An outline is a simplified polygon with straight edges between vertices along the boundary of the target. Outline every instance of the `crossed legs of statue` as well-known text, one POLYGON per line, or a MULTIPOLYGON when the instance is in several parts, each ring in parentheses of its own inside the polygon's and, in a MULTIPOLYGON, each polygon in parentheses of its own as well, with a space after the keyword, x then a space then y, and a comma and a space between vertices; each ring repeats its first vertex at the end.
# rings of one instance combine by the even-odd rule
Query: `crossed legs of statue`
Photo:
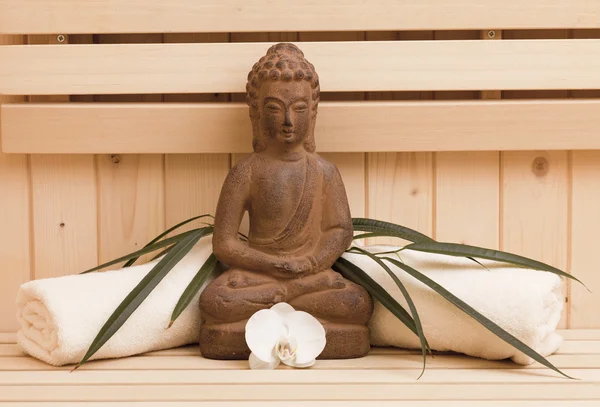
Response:
POLYGON ((277 302, 287 302, 297 310, 308 312, 322 323, 326 332, 326 347, 318 358, 322 359, 339 358, 353 358, 365 356, 369 350, 369 334, 367 323, 373 312, 373 302, 364 288, 345 279, 338 273, 330 269, 309 276, 281 281, 267 275, 234 269, 225 272, 212 282, 200 295, 200 307, 203 312, 203 322, 200 332, 200 350, 204 357, 215 359, 247 359, 250 352, 245 340, 245 326, 248 318, 261 309, 269 308, 277 302))

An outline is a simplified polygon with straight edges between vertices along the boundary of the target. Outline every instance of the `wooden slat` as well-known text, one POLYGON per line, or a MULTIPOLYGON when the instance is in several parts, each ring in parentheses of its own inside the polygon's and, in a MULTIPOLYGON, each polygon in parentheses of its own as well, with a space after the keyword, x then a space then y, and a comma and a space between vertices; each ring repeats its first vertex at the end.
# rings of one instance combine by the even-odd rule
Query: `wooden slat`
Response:
MULTIPOLYGON (((171 370, 175 369, 186 370, 231 370, 248 369, 248 361, 224 361, 205 359, 199 356, 193 357, 187 356, 138 356, 126 358, 99 360, 86 363, 82 370, 171 370)), ((374 354, 358 359, 336 360, 320 360, 311 370, 385 369, 400 370, 422 369, 422 356, 416 353, 408 354, 404 352, 395 353, 391 352, 383 354, 374 354)), ((434 358, 428 357, 427 364, 427 369, 435 370, 442 369, 509 370, 513 369, 520 370, 539 369, 544 367, 536 363, 531 365, 523 366, 507 361, 491 361, 459 355, 436 354, 434 358)), ((560 369, 590 369, 600 367, 600 354, 557 354, 548 356, 547 360, 560 369)), ((73 366, 54 367, 34 358, 14 357, 7 356, 0 358, 0 371, 25 371, 70 370, 73 366)))
POLYGON ((600 340, 600 329, 561 329, 557 332, 566 340, 591 341, 600 340))
POLYGON ((444 152, 436 154, 435 233, 435 238, 440 241, 446 241, 474 245, 497 250, 499 243, 499 152, 444 152))
MULTIPOLYGON (((409 227, 432 237, 432 207, 433 195, 432 154, 427 152, 413 153, 391 153, 372 153, 368 155, 368 165, 367 169, 368 177, 368 211, 366 215, 370 218, 392 222, 409 227)), ((373 238, 367 240, 368 244, 389 244, 402 245, 403 241, 396 238, 373 238)))
MULTIPOLYGON (((597 131, 600 126, 600 100, 540 101, 452 101, 418 102, 322 102, 316 124, 317 152, 447 151, 600 149, 600 138, 597 131)), ((92 104, 44 105, 9 104, 2 106, 2 147, 5 152, 14 153, 244 153, 251 152, 251 127, 246 104, 92 104)))
POLYGON ((492 0, 464 0, 457 4, 450 4, 444 0, 432 0, 425 2, 415 2, 391 0, 380 1, 334 0, 294 3, 273 3, 266 0, 247 2, 236 0, 212 1, 172 0, 167 3, 157 0, 147 0, 142 8, 135 0, 80 2, 76 0, 31 1, 11 0, 1 0, 0 5, 0 33, 43 33, 54 32, 75 33, 88 32, 111 33, 144 32, 207 32, 300 31, 389 30, 478 29, 490 27, 515 28, 596 28, 600 26, 600 14, 597 3, 593 0, 572 0, 567 3, 544 0, 531 0, 524 2, 517 0, 496 1, 492 0))
MULTIPOLYGON (((300 45, 308 60, 317 67, 322 91, 462 90, 533 89, 581 89, 600 88, 600 39, 595 39, 555 40, 484 41, 476 40, 436 41, 304 42, 300 45)), ((247 73, 272 43, 139 44, 0 46, 0 94, 76 94, 245 92, 247 73)))
POLYGON ((0 333, 0 343, 5 344, 15 343, 16 341, 16 334, 13 332, 8 332, 4 333, 0 333))
POLYGON ((94 161, 92 155, 36 155, 31 157, 31 174, 33 205, 33 219, 35 251, 35 279, 53 277, 81 272, 97 264, 97 209, 94 161))
POLYGON ((578 328, 594 328, 600 326, 600 316, 597 311, 600 307, 600 299, 597 294, 600 289, 600 261, 597 252, 596 238, 600 225, 600 151, 579 151, 573 152, 572 161, 572 205, 571 209, 572 229, 571 248, 572 252, 571 269, 572 274, 581 279, 592 292, 589 292, 577 282, 571 282, 571 327, 578 328))
MULTIPOLYGON (((152 402, 116 402, 110 401, 101 403, 103 406, 112 407, 172 407, 259 407, 305 407, 306 401, 240 401, 234 402, 226 401, 162 402, 158 401, 152 402)), ((409 405, 417 407, 564 407, 564 401, 507 401, 501 402, 476 400, 478 401, 411 401, 409 405)), ((2 407, 98 407, 98 402, 5 402, 2 407)), ((374 400, 351 401, 319 401, 317 406, 326 407, 373 407, 374 400)), ((571 405, 575 407, 596 407, 597 401, 590 400, 586 401, 575 401, 571 405)), ((398 401, 380 401, 376 402, 378 407, 398 407, 398 401)))
POLYGON ((230 401, 269 400, 412 400, 416 399, 423 400, 541 400, 598 400, 598 383, 570 381, 566 383, 536 383, 530 384, 526 382, 510 383, 505 382, 476 384, 470 383, 435 383, 424 385, 411 378, 410 382, 382 384, 323 384, 319 383, 298 385, 293 383, 279 384, 232 384, 228 383, 207 385, 200 382, 182 385, 139 385, 133 386, 119 385, 13 386, 2 386, 3 393, 0 397, 5 401, 140 401, 163 400, 183 401, 198 400, 226 400, 230 401))
MULTIPOLYGON (((16 317, 15 298, 18 287, 31 278, 30 246, 30 200, 29 177, 29 164, 27 155, 8 155, 0 153, 0 186, 2 193, 2 199, 0 199, 0 225, 2 225, 2 233, 0 237, 0 331, 12 331, 18 328, 16 317)), ((24 40, 23 36, 13 37, 0 36, 0 44, 22 44, 24 40)), ((0 96, 0 109, 3 103, 23 102, 25 98, 18 96, 14 97, 0 96)), ((0 114, 0 128, 2 128, 2 118, 0 114)), ((0 139, 0 151, 2 146, 0 139)))
MULTIPOLYGON (((502 250, 525 256, 551 265, 565 271, 567 270, 567 256, 568 244, 567 240, 568 220, 568 170, 567 153, 563 151, 526 151, 522 152, 502 152, 502 189, 502 250)), ((566 328, 568 303, 564 305, 562 319, 558 327, 566 328)), ((564 295, 568 294, 565 286, 564 295)))
MULTIPOLYGON (((335 374, 327 370, 311 370, 307 372, 297 369, 284 369, 253 371, 246 368, 238 370, 211 370, 207 371, 171 370, 167 375, 162 371, 146 370, 133 373, 126 371, 79 371, 75 374, 66 374, 60 371, 40 372, 0 372, 0 382, 3 386, 14 385, 28 386, 49 385, 63 386, 70 385, 167 385, 200 384, 204 385, 243 384, 271 384, 275 385, 290 384, 306 385, 315 383, 328 384, 344 383, 357 385, 394 383, 401 385, 417 383, 416 378, 420 372, 416 369, 404 370, 341 370, 335 374)), ((424 373, 422 386, 426 387, 435 384, 448 384, 469 383, 473 384, 511 382, 524 384, 549 383, 561 386, 570 380, 560 378, 541 369, 530 369, 526 371, 510 370, 467 370, 458 368, 454 370, 431 370, 424 373)), ((565 369, 565 371, 587 383, 600 384, 600 369, 565 369)))

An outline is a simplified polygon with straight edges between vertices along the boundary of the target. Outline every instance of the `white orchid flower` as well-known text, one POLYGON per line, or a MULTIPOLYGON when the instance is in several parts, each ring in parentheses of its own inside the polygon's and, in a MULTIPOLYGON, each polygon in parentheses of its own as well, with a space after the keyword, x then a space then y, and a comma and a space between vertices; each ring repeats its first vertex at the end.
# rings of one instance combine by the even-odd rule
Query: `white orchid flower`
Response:
POLYGON ((320 322, 307 312, 297 311, 290 305, 286 303, 278 303, 270 308, 258 311, 248 320, 245 330, 245 339, 252 353, 249 358, 250 369, 274 369, 282 362, 289 366, 301 368, 312 366, 325 347, 326 340, 324 328, 320 322))

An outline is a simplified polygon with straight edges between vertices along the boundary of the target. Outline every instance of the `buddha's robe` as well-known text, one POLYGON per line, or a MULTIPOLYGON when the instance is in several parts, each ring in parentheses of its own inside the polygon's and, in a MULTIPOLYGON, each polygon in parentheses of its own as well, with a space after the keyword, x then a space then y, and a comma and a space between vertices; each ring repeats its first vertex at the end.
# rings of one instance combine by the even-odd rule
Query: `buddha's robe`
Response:
POLYGON ((271 168, 255 153, 231 171, 224 185, 217 212, 213 242, 217 256, 230 267, 203 291, 200 302, 203 318, 209 325, 228 324, 247 320, 255 312, 281 302, 287 302, 296 309, 306 311, 325 323, 365 325, 372 314, 373 303, 365 289, 345 279, 330 267, 350 244, 352 239, 352 224, 344 186, 337 168, 316 154, 309 154, 296 162, 283 163, 281 168, 271 168), (235 183, 234 189, 241 194, 249 183, 247 201, 242 207, 249 211, 250 225, 248 244, 250 252, 243 248, 224 250, 218 250, 230 236, 219 234, 219 215, 234 217, 236 222, 241 216, 237 209, 228 215, 221 211, 236 193, 228 191, 228 182, 235 183), (313 273, 296 275, 271 269, 268 262, 260 260, 252 261, 252 251, 263 252, 268 259, 278 258, 284 259, 308 257, 315 266, 313 273), (247 267, 241 267, 235 263, 243 257, 247 267))

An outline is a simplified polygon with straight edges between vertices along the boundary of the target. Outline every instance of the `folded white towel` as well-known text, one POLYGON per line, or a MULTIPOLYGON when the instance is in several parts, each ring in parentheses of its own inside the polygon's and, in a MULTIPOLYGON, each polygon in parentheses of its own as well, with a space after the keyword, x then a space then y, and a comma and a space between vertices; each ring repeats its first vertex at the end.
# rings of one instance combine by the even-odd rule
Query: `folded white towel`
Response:
MULTIPOLYGON (((18 343, 25 352, 50 364, 58 366, 79 362, 100 329, 117 306, 159 260, 124 269, 36 280, 22 284, 17 295, 18 343)), ((485 269, 467 259, 406 250, 400 253, 404 261, 440 284, 544 356, 554 353, 563 341, 555 331, 563 305, 560 278, 554 274, 512 267, 502 263, 481 260, 491 271, 485 269)), ((121 328, 90 360, 123 357, 197 342, 200 324, 197 295, 171 328, 166 330, 172 311, 181 294, 212 251, 211 236, 202 239, 173 269, 152 292, 121 328)), ((522 365, 533 361, 504 342, 436 293, 395 266, 389 266, 405 284, 415 303, 431 348, 442 351, 453 351, 487 359, 511 358, 522 365)), ((419 339, 376 300, 375 311, 370 322, 372 345, 420 349, 419 339)), ((405 300, 388 274, 370 258, 358 254, 346 253, 342 256, 358 265, 382 286, 408 311, 405 300)), ((395 249, 399 247, 382 245, 362 247, 373 252, 395 249)))
MULTIPOLYGON (((560 347, 563 339, 555 330, 560 319, 564 302, 561 277, 548 272, 520 268, 503 263, 479 259, 490 271, 465 258, 407 250, 398 253, 403 262, 426 275, 543 356, 551 355, 560 347)), ((519 364, 531 364, 534 360, 506 343, 434 291, 393 264, 386 262, 406 287, 418 311, 426 337, 431 348, 440 351, 452 351, 491 360, 510 359, 519 364)), ((420 349, 420 339, 376 300, 374 313, 370 323, 372 345, 420 349)), ((343 257, 359 266, 385 289, 408 311, 408 306, 402 294, 391 278, 375 261, 364 255, 345 252, 343 257)), ((399 247, 384 245, 360 247, 373 253, 399 249, 399 247)))
MULTIPOLYGON (((17 341, 23 351, 49 364, 57 366, 76 363, 81 360, 100 329, 120 303, 160 259, 148 263, 116 270, 35 280, 23 284, 16 295, 17 317, 20 328, 17 333, 17 341)), ((212 240, 210 235, 201 239, 190 252, 174 267, 123 325, 90 360, 123 357, 150 351, 170 348, 198 342, 200 318, 198 308, 199 293, 182 313, 171 328, 167 329, 171 314, 182 293, 212 251, 212 240)))

